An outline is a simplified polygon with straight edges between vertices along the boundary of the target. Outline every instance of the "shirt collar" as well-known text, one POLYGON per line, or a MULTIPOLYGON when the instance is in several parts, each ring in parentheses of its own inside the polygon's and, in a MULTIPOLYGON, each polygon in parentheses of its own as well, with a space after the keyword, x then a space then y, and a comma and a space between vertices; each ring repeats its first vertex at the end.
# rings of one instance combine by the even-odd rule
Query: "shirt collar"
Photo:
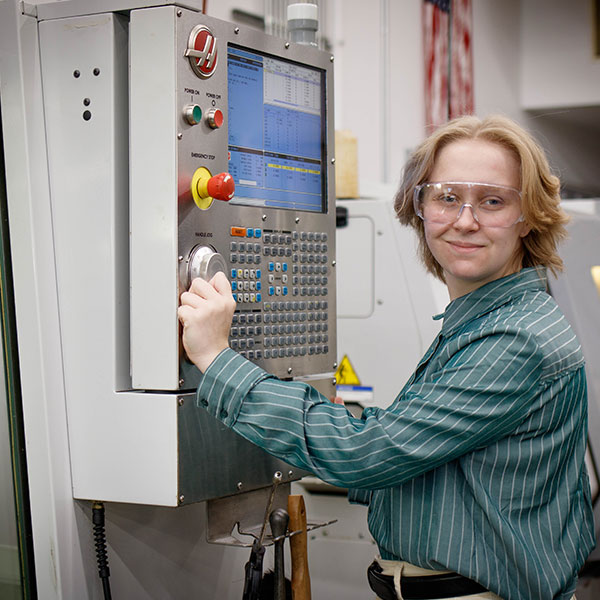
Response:
POLYGON ((434 316, 434 320, 444 319, 441 333, 446 337, 465 323, 497 308, 526 291, 547 291, 547 276, 545 267, 531 267, 490 282, 465 295, 453 300, 446 308, 444 313, 434 316))

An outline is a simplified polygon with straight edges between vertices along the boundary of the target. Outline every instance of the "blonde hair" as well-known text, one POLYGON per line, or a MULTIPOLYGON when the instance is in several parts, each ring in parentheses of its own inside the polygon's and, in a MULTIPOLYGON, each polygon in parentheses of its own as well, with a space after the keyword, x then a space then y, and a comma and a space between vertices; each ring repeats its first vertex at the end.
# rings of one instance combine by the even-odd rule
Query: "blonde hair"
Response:
POLYGON ((442 268, 433 256, 426 243, 423 222, 414 212, 413 197, 415 187, 428 180, 440 150, 452 142, 468 139, 484 140, 498 144, 513 152, 520 164, 523 220, 532 229, 522 240, 522 267, 546 266, 556 275, 564 266, 557 252, 558 243, 566 236, 565 225, 569 219, 560 206, 560 181, 551 171, 544 152, 531 135, 515 122, 503 116, 493 115, 483 119, 472 116, 460 117, 449 122, 435 131, 417 148, 404 167, 401 184, 395 198, 394 208, 400 223, 414 227, 419 239, 419 254, 426 268, 440 280, 445 281, 442 268))

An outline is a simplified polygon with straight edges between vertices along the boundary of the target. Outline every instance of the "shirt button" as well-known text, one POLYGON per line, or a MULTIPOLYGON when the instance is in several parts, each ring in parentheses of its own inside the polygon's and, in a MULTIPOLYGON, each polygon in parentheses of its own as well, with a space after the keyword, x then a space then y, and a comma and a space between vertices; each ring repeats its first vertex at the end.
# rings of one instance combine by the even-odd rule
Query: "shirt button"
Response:
POLYGON ((222 409, 220 412, 221 419, 222 418, 226 418, 228 415, 228 411, 226 409, 222 409))

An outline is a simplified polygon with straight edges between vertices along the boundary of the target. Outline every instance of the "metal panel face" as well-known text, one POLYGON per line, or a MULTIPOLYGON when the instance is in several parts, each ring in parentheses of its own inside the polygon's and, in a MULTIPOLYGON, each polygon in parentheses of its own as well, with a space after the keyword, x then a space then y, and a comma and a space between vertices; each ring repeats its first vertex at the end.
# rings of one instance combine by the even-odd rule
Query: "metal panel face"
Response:
POLYGON ((249 442, 219 422, 206 411, 196 406, 194 393, 180 397, 178 416, 179 482, 180 503, 185 504, 232 495, 262 488, 270 484, 275 472, 281 471, 284 483, 299 478, 308 473, 271 456, 257 446, 249 442))
POLYGON ((202 266, 227 272, 238 303, 230 338, 230 346, 278 377, 297 377, 333 371, 335 360, 335 227, 332 119, 327 116, 327 107, 332 105, 332 68, 329 55, 309 47, 288 44, 283 40, 171 6, 131 12, 130 30, 131 232, 131 308, 132 376, 134 388, 174 390, 195 388, 200 373, 186 361, 179 346, 178 297, 202 266), (203 178, 231 172, 236 184, 236 196, 229 202, 210 199, 211 186, 202 198, 203 178), (317 127, 318 159, 297 150, 306 128, 317 127), (236 132, 254 129, 262 136, 258 144, 229 134, 235 116, 245 119, 236 132), (299 195, 318 186, 317 205, 303 205, 299 195), (204 263, 193 256, 198 247, 207 254, 204 263), (233 72, 236 62, 247 65, 247 82, 244 71, 233 72), (260 110, 254 111, 257 87, 261 89, 260 110), (317 101, 303 96, 319 89, 317 101), (161 353, 150 353, 147 348, 161 348, 161 353), (241 90, 248 85, 247 97, 241 90))

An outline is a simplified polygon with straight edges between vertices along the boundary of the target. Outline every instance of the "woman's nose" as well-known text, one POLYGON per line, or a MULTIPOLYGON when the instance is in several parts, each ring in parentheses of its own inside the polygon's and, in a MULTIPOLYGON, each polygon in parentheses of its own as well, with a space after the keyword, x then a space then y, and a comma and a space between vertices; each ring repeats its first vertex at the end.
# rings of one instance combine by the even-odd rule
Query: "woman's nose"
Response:
POLYGON ((468 203, 464 203, 459 209, 459 211, 453 225, 460 229, 466 229, 466 230, 479 228, 479 223, 477 220, 473 206, 468 203), (470 210, 465 210, 468 208, 470 210))

